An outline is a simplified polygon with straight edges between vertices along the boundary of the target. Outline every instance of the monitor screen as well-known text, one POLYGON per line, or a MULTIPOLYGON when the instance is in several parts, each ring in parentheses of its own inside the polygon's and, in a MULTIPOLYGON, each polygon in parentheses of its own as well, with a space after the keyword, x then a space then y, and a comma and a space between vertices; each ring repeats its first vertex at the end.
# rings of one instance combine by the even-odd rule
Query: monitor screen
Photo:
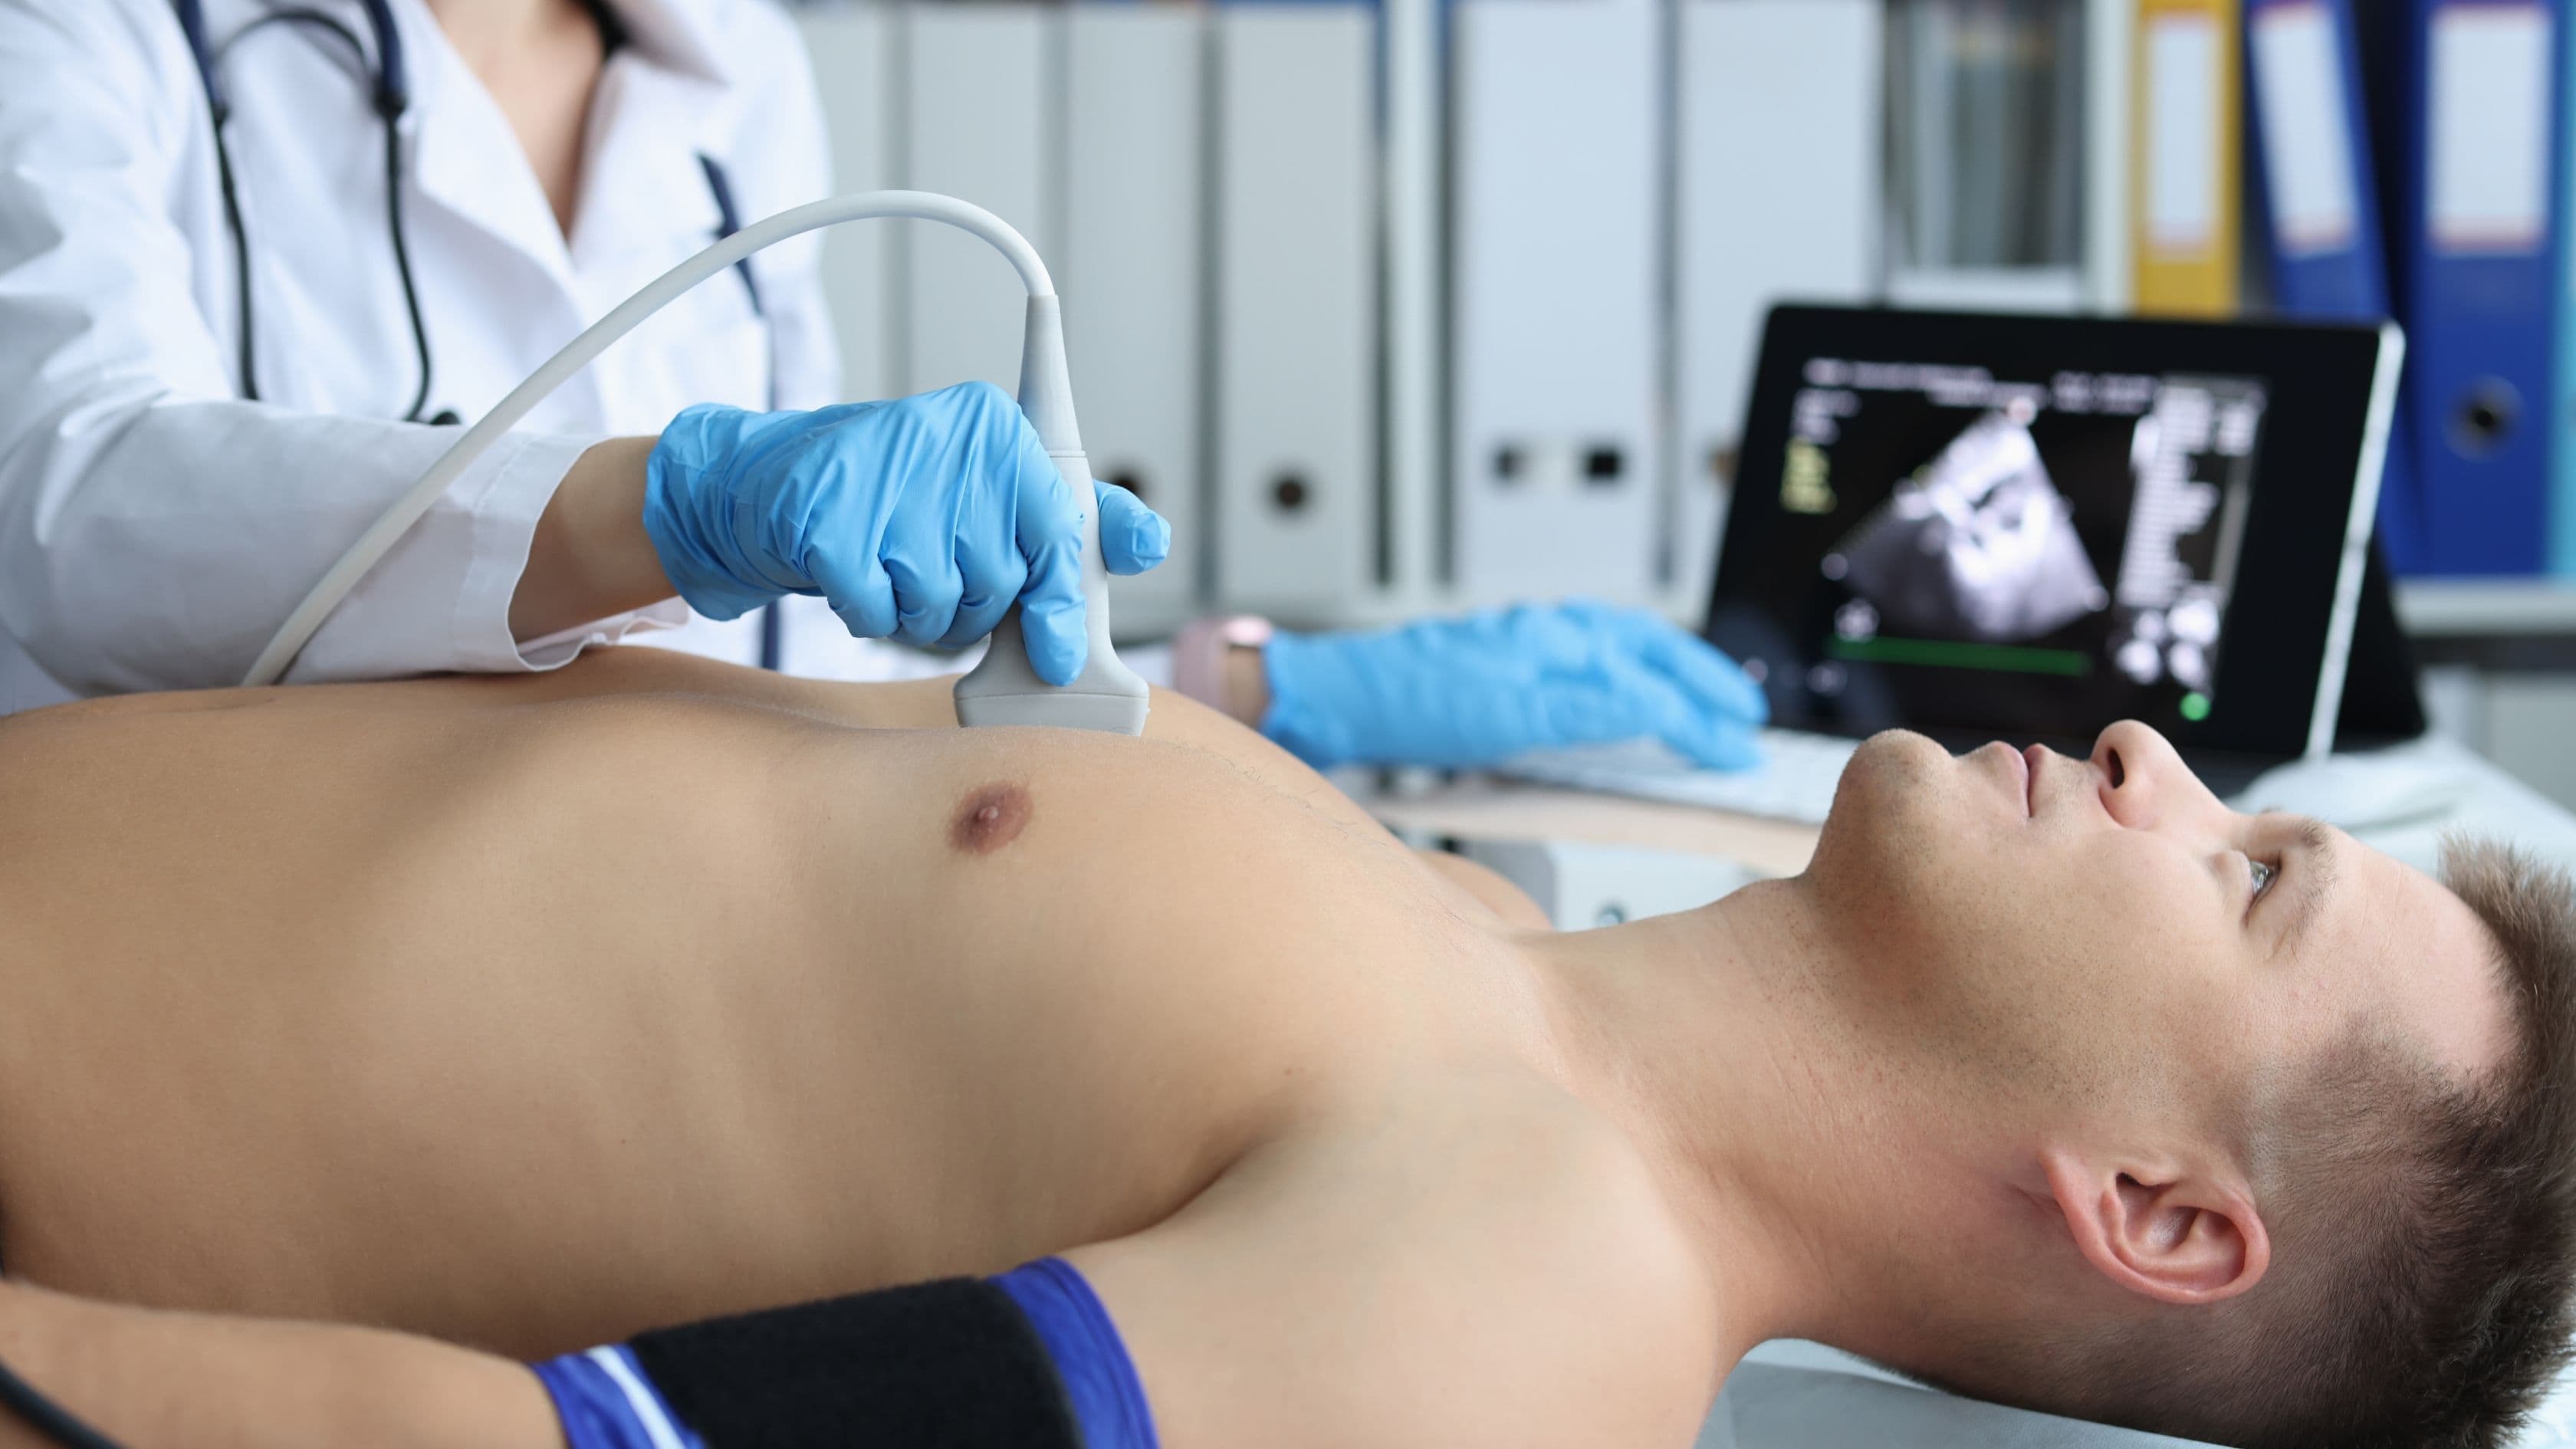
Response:
MULTIPOLYGON (((1759 536, 1740 542, 1731 528, 1709 632, 1765 684, 1785 722, 1859 732, 1894 725, 2077 735, 2124 716, 2190 735, 2238 708, 2280 709, 2283 695, 2227 667, 2240 645, 2238 615, 2266 560, 2247 550, 2258 503, 2272 474, 2325 463, 2275 427, 2276 378, 2217 348, 2181 367, 2145 351, 2123 366, 2116 352, 2060 361, 2028 348, 1909 350, 1847 335, 1766 357, 1756 404, 1772 411, 1747 428, 1748 446, 1733 509, 1759 536)), ((2332 553, 2345 531, 2341 516, 2318 519, 2332 553)), ((2365 384, 2347 420, 2357 443, 2368 399, 2365 384)), ((2067 328, 2116 328, 2124 324, 2057 318, 2067 328)))

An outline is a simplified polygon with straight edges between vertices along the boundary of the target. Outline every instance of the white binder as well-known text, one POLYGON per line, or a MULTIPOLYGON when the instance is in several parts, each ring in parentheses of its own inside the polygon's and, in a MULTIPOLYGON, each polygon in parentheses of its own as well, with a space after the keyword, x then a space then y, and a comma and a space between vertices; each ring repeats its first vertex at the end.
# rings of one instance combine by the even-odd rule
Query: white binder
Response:
POLYGON ((1651 0, 1458 0, 1452 13, 1452 458, 1457 582, 1474 602, 1577 594, 1639 602, 1653 595, 1659 466, 1656 432, 1659 291, 1660 15, 1651 0))
MULTIPOLYGON (((879 3, 852 3, 795 10, 813 68, 832 156, 834 195, 878 189, 891 185, 892 89, 888 11, 879 3)), ((891 223, 861 223, 830 228, 823 237, 822 280, 831 311, 842 372, 841 398, 854 400, 886 397, 893 389, 892 320, 889 313, 891 223)))
POLYGON ((1095 476, 1132 487, 1173 525, 1173 553, 1158 569, 1113 585, 1120 633, 1151 635, 1183 622, 1197 602, 1196 576, 1206 563, 1203 459, 1202 261, 1205 235, 1202 195, 1205 20, 1200 8, 1079 1, 1068 9, 1065 57, 1065 214, 1062 242, 1053 259, 1064 308, 1066 342, 1082 436, 1095 476))
POLYGON ((1228 4, 1216 6, 1216 382, 1217 586, 1225 603, 1306 623, 1343 618, 1376 575, 1376 325, 1373 103, 1375 11, 1355 4, 1228 4))
POLYGON ((2084 249, 2085 305, 2089 310, 2121 315, 2130 309, 2134 264, 2130 249, 2131 80, 2132 42, 2136 27, 2135 0, 2086 0, 2085 45, 2084 249))
POLYGON ((1680 333, 1675 346, 1676 488, 1669 510, 1676 589, 1695 604, 1705 598, 1764 317, 1775 301, 1861 301, 1872 293, 1878 261, 1883 25, 1879 0, 1681 0, 1675 270, 1680 333))
MULTIPOLYGON (((1054 122, 1056 21, 1052 9, 1011 0, 946 3, 907 4, 900 13, 903 98, 898 146, 900 185, 953 195, 983 207, 1022 232, 1045 258, 1056 252, 1054 122)), ((924 222, 899 221, 896 257, 900 363, 895 380, 900 393, 911 394, 977 378, 1016 392, 1027 290, 997 250, 961 230, 924 222)))

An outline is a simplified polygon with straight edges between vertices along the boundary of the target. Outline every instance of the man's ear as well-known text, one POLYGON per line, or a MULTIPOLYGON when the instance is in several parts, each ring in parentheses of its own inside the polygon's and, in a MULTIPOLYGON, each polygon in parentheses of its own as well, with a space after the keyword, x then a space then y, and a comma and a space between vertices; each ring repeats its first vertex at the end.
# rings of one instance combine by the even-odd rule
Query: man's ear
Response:
POLYGON ((2190 1305, 2218 1302, 2253 1287, 2269 1266, 2268 1232, 2242 1181, 2165 1160, 2088 1154, 2047 1147, 2041 1153, 2042 1170, 2079 1251, 2096 1270, 2118 1285, 2161 1302, 2190 1305))

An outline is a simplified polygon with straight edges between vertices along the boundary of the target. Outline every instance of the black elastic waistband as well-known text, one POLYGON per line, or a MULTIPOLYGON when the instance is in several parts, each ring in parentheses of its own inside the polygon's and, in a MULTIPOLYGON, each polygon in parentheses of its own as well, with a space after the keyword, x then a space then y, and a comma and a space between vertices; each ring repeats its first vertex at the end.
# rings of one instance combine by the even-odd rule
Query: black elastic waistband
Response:
POLYGON ((832 1449, 859 1442, 881 1449, 1084 1449, 1060 1379, 1045 1347, 1012 1299, 988 1281, 961 1277, 647 1333, 630 1341, 631 1350, 673 1410, 714 1449, 832 1449))

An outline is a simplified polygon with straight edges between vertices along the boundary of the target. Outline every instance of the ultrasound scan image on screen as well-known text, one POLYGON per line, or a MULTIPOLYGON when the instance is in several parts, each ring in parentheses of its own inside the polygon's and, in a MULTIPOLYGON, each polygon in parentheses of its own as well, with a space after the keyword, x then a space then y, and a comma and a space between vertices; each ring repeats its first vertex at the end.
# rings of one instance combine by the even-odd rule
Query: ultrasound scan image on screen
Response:
POLYGON ((1803 364, 1778 479, 1742 479, 1741 487, 1776 487, 1780 538, 1749 565, 1769 575, 1741 591, 1765 600, 1760 619, 1712 617, 1712 634, 1767 681, 1789 720, 1866 730, 1899 721, 1931 725, 2075 716, 2199 722, 2224 705, 2216 685, 2267 399, 2260 378, 2072 372, 2017 379, 1977 367, 1818 357, 1803 364))

